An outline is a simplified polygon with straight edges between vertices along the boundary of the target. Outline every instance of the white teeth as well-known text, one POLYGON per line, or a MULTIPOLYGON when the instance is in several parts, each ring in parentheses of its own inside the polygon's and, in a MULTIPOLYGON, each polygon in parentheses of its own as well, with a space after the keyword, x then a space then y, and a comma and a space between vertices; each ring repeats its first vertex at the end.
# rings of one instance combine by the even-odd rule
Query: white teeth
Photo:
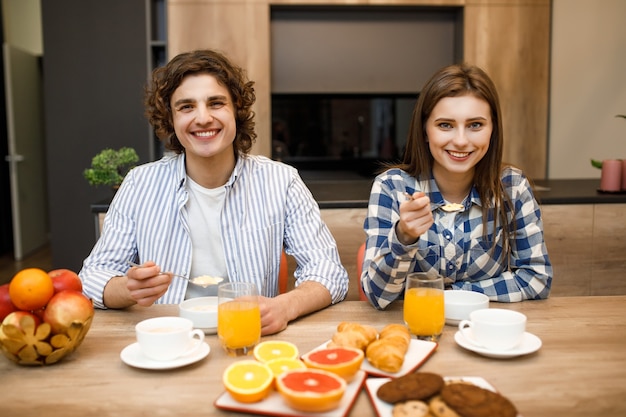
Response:
POLYGON ((470 152, 460 152, 448 151, 452 156, 460 158, 465 157, 470 154, 468 153, 470 152))
POLYGON ((216 133, 216 131, 210 131, 206 132, 196 132, 195 135, 201 137, 207 137, 214 136, 216 133))

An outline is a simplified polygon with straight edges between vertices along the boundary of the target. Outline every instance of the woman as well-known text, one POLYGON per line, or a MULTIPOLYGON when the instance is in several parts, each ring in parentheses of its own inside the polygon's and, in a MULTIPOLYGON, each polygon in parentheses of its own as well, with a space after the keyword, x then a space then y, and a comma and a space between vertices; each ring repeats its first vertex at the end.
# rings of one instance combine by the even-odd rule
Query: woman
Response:
POLYGON ((434 271, 445 277, 446 288, 483 292, 493 301, 510 302, 548 297, 552 278, 552 269, 544 240, 540 209, 528 180, 519 169, 502 163, 503 135, 500 107, 496 89, 488 75, 478 67, 467 65, 451 65, 436 72, 421 91, 413 113, 404 159, 401 164, 390 167, 376 178, 372 187, 364 228, 367 234, 367 245, 361 280, 362 288, 370 301, 377 309, 383 309, 396 299, 403 297, 406 274, 414 271, 434 271))
POLYGON ((215 51, 206 50, 180 54, 163 67, 155 70, 145 101, 149 121, 172 154, 157 161, 140 166, 128 173, 110 206, 103 224, 103 232, 80 272, 86 294, 101 308, 123 308, 136 304, 147 306, 157 303, 180 303, 183 299, 207 294, 184 279, 173 277, 172 273, 188 276, 211 275, 233 281, 255 282, 261 294, 262 335, 283 331, 289 321, 345 299, 348 288, 348 276, 340 261, 335 241, 321 219, 318 206, 294 168, 263 157, 248 155, 255 137, 252 107, 255 100, 253 82, 247 80, 243 70, 215 51), (279 266, 282 248, 297 260, 296 289, 284 294, 277 295, 279 266), (129 267, 129 262, 140 263, 140 267, 129 267))

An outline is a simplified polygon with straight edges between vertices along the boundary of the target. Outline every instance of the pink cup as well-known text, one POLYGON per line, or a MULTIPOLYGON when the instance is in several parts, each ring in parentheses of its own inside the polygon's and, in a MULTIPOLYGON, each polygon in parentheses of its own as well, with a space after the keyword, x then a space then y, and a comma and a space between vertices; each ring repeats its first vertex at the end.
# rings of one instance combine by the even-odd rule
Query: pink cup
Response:
POLYGON ((623 160, 603 160, 602 164, 602 168, 600 188, 601 191, 614 192, 619 192, 622 188, 622 178, 624 171, 623 164, 623 160))
POLYGON ((626 191, 626 159, 623 159, 622 162, 622 174, 621 189, 624 191, 626 191))

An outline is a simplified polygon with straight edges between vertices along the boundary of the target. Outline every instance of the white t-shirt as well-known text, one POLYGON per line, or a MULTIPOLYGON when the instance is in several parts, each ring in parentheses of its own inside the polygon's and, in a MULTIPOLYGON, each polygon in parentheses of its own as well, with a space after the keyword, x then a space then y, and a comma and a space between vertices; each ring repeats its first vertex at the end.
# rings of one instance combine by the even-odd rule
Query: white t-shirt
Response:
MULTIPOLYGON (((188 216, 192 246, 192 257, 190 277, 205 275, 224 278, 226 282, 228 278, 220 227, 220 217, 225 199, 225 186, 212 189, 205 188, 195 182, 187 176, 187 188, 190 195, 186 205, 188 216)), ((204 288, 189 283, 185 298, 190 298, 217 294, 217 285, 204 288)))

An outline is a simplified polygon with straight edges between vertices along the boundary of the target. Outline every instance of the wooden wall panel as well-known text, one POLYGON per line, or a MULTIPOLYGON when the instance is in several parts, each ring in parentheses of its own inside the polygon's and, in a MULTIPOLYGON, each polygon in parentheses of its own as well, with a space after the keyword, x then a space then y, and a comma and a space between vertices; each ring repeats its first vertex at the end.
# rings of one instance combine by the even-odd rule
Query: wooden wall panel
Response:
POLYGON ((231 59, 246 70, 249 78, 255 82, 256 103, 254 107, 256 124, 257 140, 252 150, 254 154, 271 155, 270 96, 270 63, 269 26, 270 22, 269 7, 266 1, 225 0, 217 1, 170 1, 168 3, 168 53, 171 58, 182 52, 198 49, 215 49, 223 52, 231 59))
POLYGON ((465 8, 464 29, 464 61, 478 65, 487 71, 496 84, 500 97, 505 137, 504 160, 522 168, 526 174, 535 179, 547 178, 547 153, 549 70, 550 8, 549 1, 518 1, 516 6, 511 2, 468 2, 465 8))

